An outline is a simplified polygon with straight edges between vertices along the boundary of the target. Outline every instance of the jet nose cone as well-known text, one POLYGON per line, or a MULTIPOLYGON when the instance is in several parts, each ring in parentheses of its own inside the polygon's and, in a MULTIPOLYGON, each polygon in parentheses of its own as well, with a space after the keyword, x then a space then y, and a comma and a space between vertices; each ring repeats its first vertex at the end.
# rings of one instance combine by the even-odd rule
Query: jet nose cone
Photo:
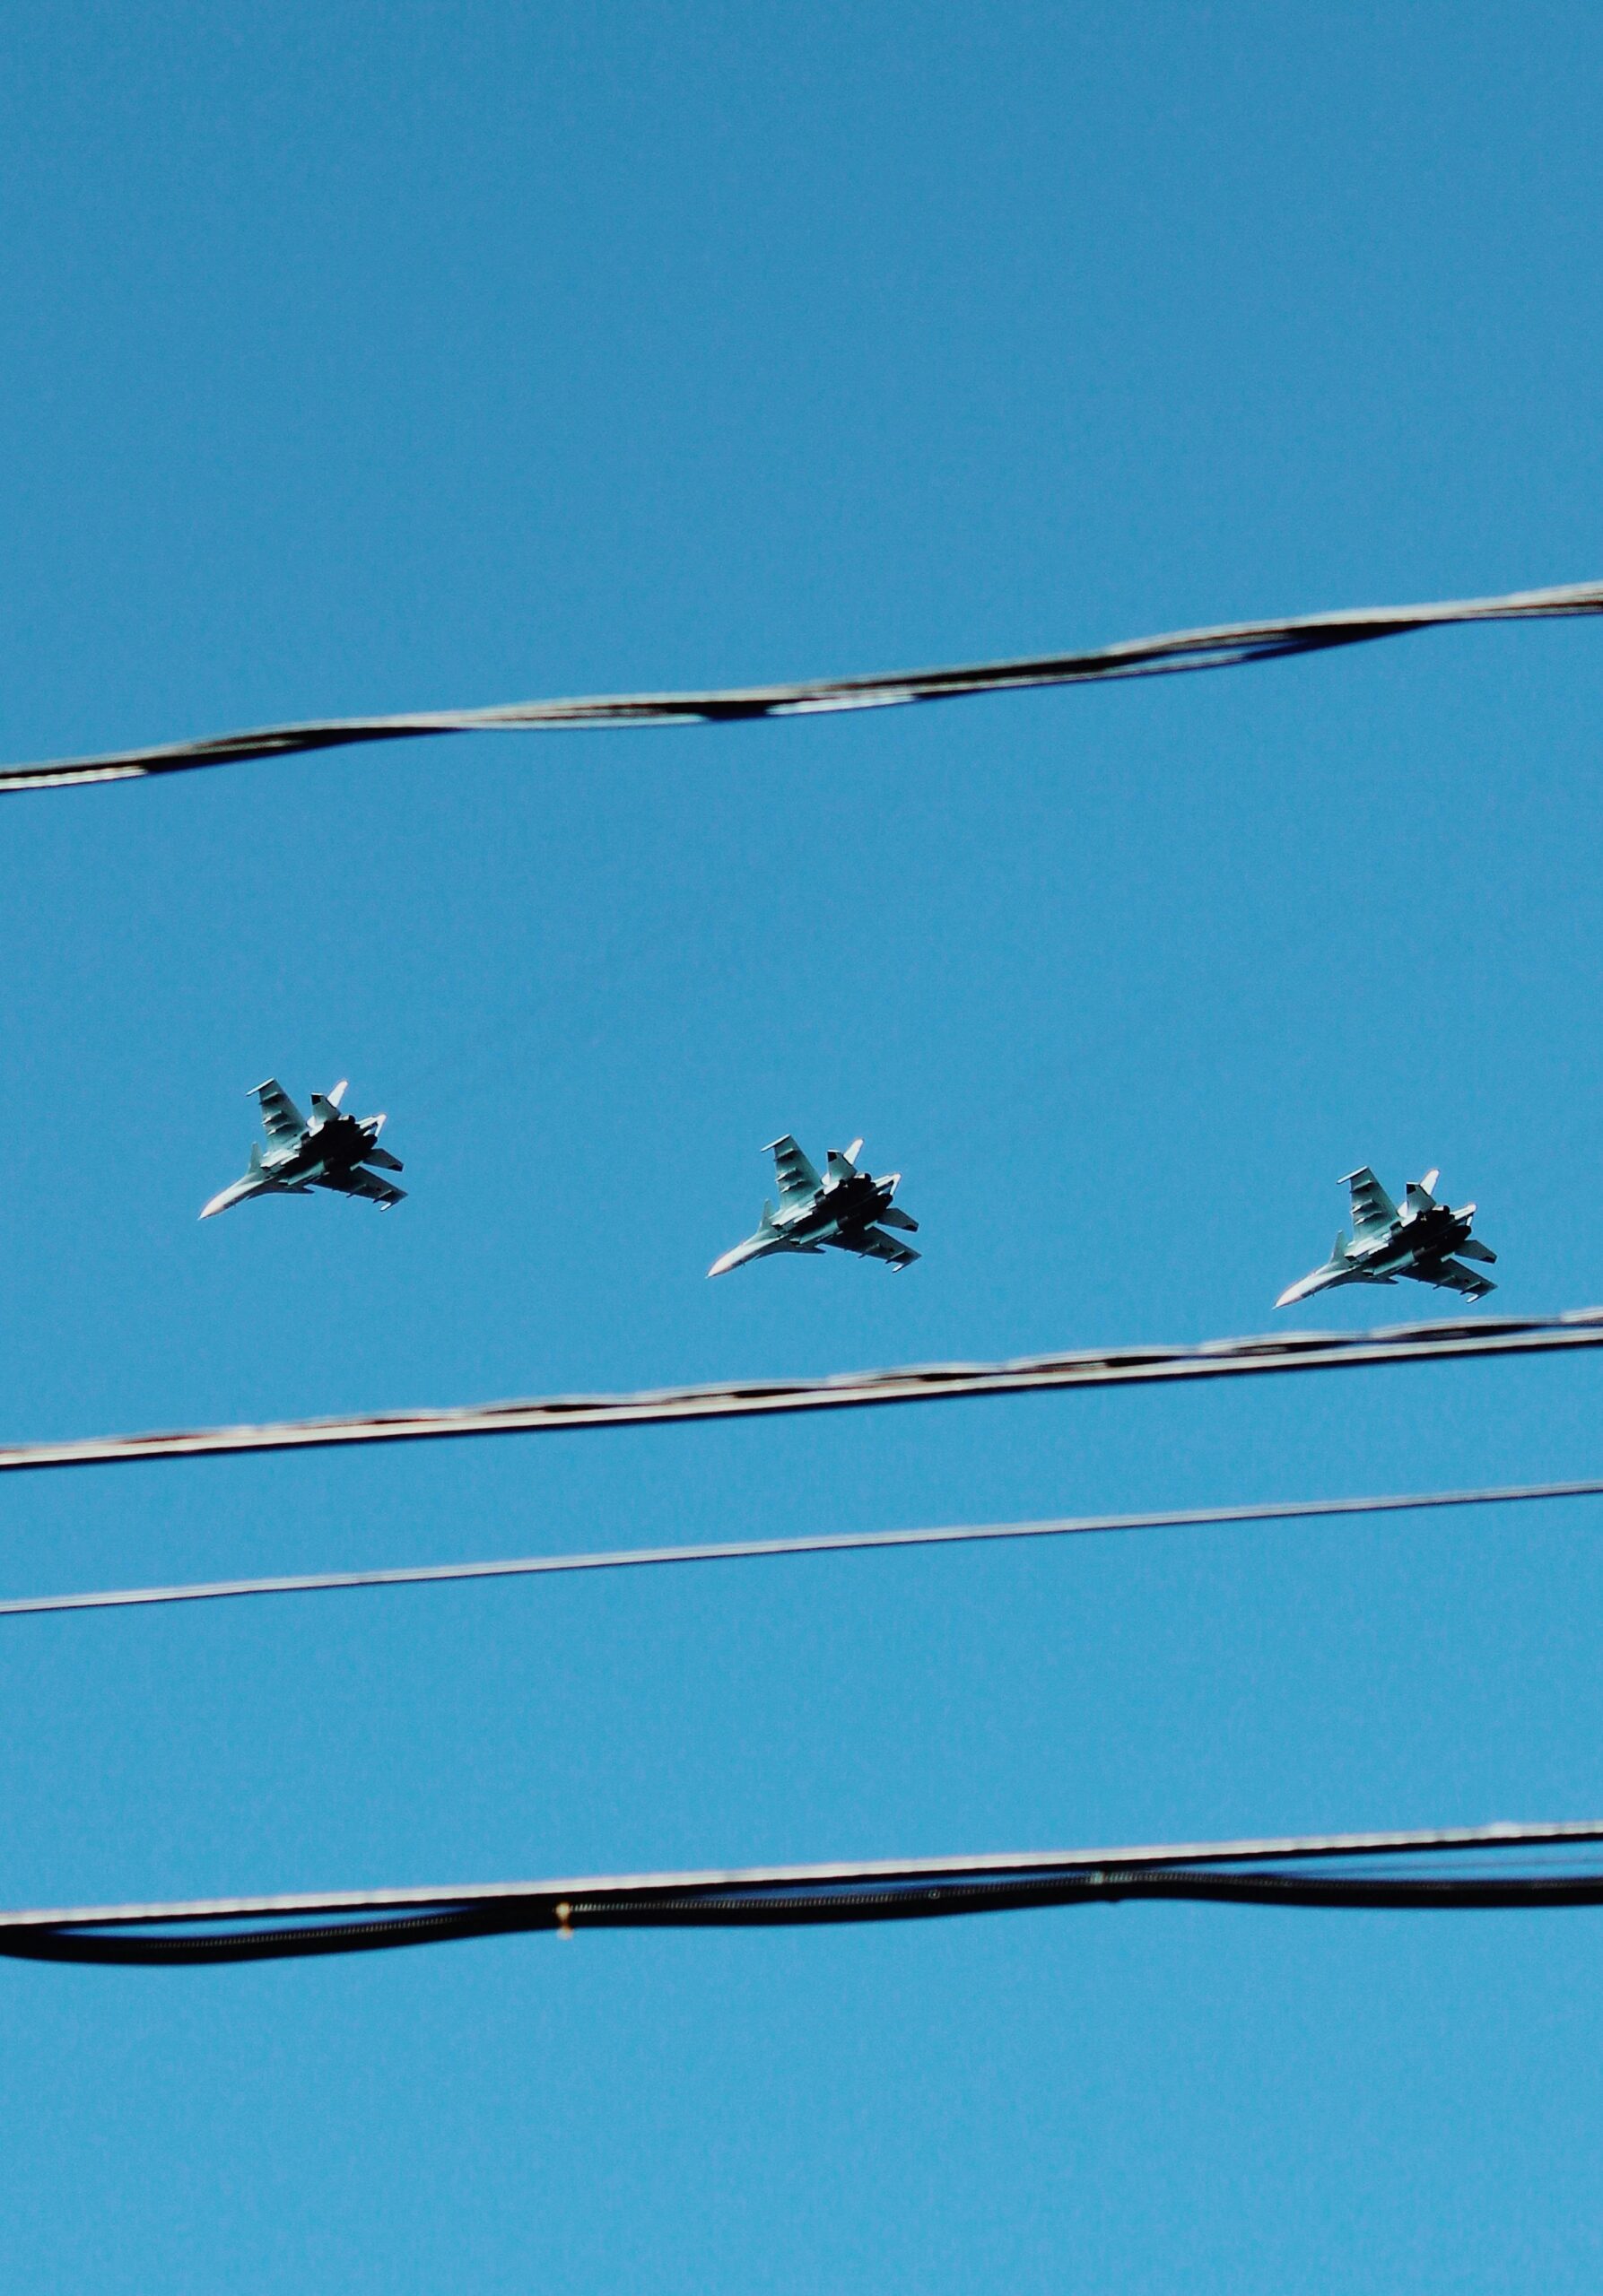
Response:
POLYGON ((728 1272, 736 1264, 738 1257, 738 1247, 719 1257, 707 1271, 708 1279, 711 1279, 728 1272))
POLYGON ((253 1177, 248 1175, 245 1179, 231 1185, 214 1196, 203 1209, 199 1216, 203 1221, 227 1210, 257 1192, 259 1184, 253 1177))

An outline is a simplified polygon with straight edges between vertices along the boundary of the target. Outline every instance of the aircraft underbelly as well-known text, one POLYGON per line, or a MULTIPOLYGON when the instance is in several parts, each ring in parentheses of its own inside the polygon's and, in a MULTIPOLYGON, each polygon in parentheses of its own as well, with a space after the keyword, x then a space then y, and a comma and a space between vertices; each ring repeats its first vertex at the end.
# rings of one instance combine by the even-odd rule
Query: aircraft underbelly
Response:
POLYGON ((799 1243, 820 1243, 834 1236, 838 1231, 839 1222, 833 1215, 823 1216, 811 1215, 797 1223, 796 1228, 789 1231, 794 1240, 799 1243))

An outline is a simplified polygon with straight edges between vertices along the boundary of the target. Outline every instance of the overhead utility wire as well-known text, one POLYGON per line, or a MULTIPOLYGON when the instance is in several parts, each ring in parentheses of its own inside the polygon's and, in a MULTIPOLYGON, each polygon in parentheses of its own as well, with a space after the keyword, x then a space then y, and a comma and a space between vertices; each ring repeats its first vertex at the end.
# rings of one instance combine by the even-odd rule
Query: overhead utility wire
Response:
POLYGON ((990 1362, 896 1367, 805 1380, 745 1380, 633 1393, 532 1398, 449 1408, 346 1414, 315 1419, 0 1447, 0 1472, 379 1443, 715 1420, 978 1396, 1454 1359, 1554 1352, 1603 1346, 1603 1308, 1589 1308, 1545 1318, 1465 1318, 1345 1333, 1281 1333, 1175 1346, 1083 1350, 990 1362))
POLYGON ((246 1597, 506 1578, 658 1566, 1125 1533, 1163 1528, 1191 1528, 1469 1508, 1603 1496, 1603 1479, 1443 1492, 1220 1507, 1143 1513, 1059 1518, 1033 1521, 806 1535, 770 1539, 137 1587, 0 1600, 0 1617, 134 1607, 246 1597))
POLYGON ((437 1889, 395 1889, 0 1912, 0 1957, 122 1964, 213 1963, 367 1951, 473 1936, 585 1928, 701 1928, 833 1925, 1147 1898, 1344 1909, 1506 1908, 1603 1903, 1603 1863, 1504 1865, 1519 1850, 1551 1853, 1603 1842, 1603 1823, 1584 1822, 1316 1836, 1058 1852, 614 1875, 437 1889), (1398 1872, 1383 1861, 1463 1859, 1469 1853, 1487 1853, 1486 1864, 1432 1873, 1398 1872))
POLYGON ((1575 616, 1603 612, 1603 583, 1584 583, 1469 600, 1371 608, 1203 628, 1142 639, 1088 651, 1024 657, 998 662, 717 691, 579 697, 475 709, 309 720, 79 759, 23 763, 0 769, 0 792, 131 778, 375 742, 491 730, 562 730, 736 722, 894 706, 963 696, 1224 667, 1363 642, 1427 628, 1459 623, 1575 616))

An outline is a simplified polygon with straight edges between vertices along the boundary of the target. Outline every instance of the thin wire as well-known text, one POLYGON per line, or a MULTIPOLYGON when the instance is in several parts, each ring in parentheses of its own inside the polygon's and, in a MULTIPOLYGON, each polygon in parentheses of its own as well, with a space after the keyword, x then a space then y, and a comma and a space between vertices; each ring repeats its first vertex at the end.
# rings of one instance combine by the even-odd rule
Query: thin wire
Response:
POLYGON ((371 1950, 462 1937, 594 1927, 714 1927, 810 1925, 913 1918, 1143 1897, 1331 1907, 1399 1908, 1588 1904, 1603 1902, 1603 1869, 1537 1866, 1512 1872, 1499 1865, 1416 1878, 1372 1863, 1487 1851, 1501 1861, 1518 1849, 1553 1851, 1603 1842, 1603 1822, 1581 1822, 1255 1839, 1105 1849, 583 1877, 579 1879, 37 1909, 0 1912, 0 1956, 75 1961, 165 1963, 234 1961, 371 1950))
POLYGON ((1546 1318, 1460 1318, 1352 1333, 1280 1333, 1197 1344, 1075 1351, 997 1362, 895 1367, 815 1379, 727 1382, 630 1394, 531 1398, 459 1407, 335 1415, 318 1419, 18 1445, 0 1449, 0 1473, 337 1446, 692 1422, 1072 1388, 1589 1349, 1603 1345, 1603 1308, 1589 1308, 1546 1318))
POLYGON ((1034 1521, 807 1535, 795 1537, 151 1587, 0 1600, 0 1617, 377 1587, 389 1587, 691 1563, 755 1560, 856 1552, 1337 1518, 1523 1503, 1603 1496, 1603 1479, 1446 1492, 1247 1505, 1129 1514, 1059 1518, 1034 1521))
POLYGON ((961 696, 1233 666, 1457 623, 1576 616, 1603 612, 1603 583, 1586 583, 1477 599, 1364 609, 1189 630, 1076 653, 1022 657, 1000 662, 710 691, 579 697, 467 709, 304 721, 87 758, 19 764, 0 770, 0 791, 54 787, 141 777, 374 742, 487 730, 551 730, 734 722, 901 705, 961 696))

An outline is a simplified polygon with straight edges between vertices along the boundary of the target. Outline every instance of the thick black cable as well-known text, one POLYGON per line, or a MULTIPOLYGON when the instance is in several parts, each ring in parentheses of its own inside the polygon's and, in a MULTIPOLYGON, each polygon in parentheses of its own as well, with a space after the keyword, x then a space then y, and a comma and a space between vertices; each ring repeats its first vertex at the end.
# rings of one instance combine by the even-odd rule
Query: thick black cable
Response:
POLYGON ((578 1900, 569 1907, 569 1920, 486 1915, 480 1910, 224 1935, 158 1936, 40 1930, 23 1940, 0 1939, 0 1957, 107 1966, 177 1966, 308 1958, 553 1930, 836 1926, 1145 1900, 1332 1910, 1510 1910, 1603 1905, 1603 1874, 1395 1880, 1162 1872, 1094 1881, 1050 1881, 904 1892, 854 1892, 786 1900, 735 1897, 660 1902, 629 1910, 578 1900))
POLYGON ((0 1599, 0 1617, 137 1607, 267 1596, 390 1587, 676 1565, 1128 1533, 1154 1529, 1207 1527, 1520 1504, 1603 1496, 1603 1479, 1286 1502, 1252 1502, 1223 1507, 869 1532, 806 1535, 792 1537, 214 1581, 0 1599))
POLYGON ((581 1430, 878 1406, 902 1403, 1404 1362, 1546 1353, 1603 1346, 1603 1309, 1590 1308, 1546 1318, 1459 1318, 1351 1333, 1289 1332, 1183 1345, 1074 1351, 1003 1361, 896 1367, 814 1379, 724 1382, 639 1393, 530 1398, 452 1408, 346 1414, 308 1420, 0 1447, 0 1472, 362 1444, 581 1430))
POLYGON ((460 1938, 590 1928, 715 1928, 830 1926, 1146 1899, 1331 1909, 1499 1909, 1603 1904, 1603 1825, 1588 1822, 1297 1838, 998 1857, 620 1876, 442 1891, 411 1890, 0 1913, 0 1958, 152 1965, 231 1962, 363 1952, 460 1938), (1518 1850, 1574 1854, 1590 1850, 1587 1866, 1500 1866, 1518 1850), (1461 1869, 1420 1874, 1395 1870, 1400 1863, 1459 1859, 1461 1869), (1491 1861, 1461 1870, 1469 1853, 1491 1861))
POLYGON ((1579 616, 1603 611, 1603 584, 1587 583, 1477 599, 1367 609, 1194 629, 1080 652, 741 689, 585 697, 466 709, 303 721, 86 758, 0 767, 0 792, 131 778, 370 743, 474 731, 552 730, 737 722, 901 705, 963 696, 1232 666, 1457 623, 1579 616))

